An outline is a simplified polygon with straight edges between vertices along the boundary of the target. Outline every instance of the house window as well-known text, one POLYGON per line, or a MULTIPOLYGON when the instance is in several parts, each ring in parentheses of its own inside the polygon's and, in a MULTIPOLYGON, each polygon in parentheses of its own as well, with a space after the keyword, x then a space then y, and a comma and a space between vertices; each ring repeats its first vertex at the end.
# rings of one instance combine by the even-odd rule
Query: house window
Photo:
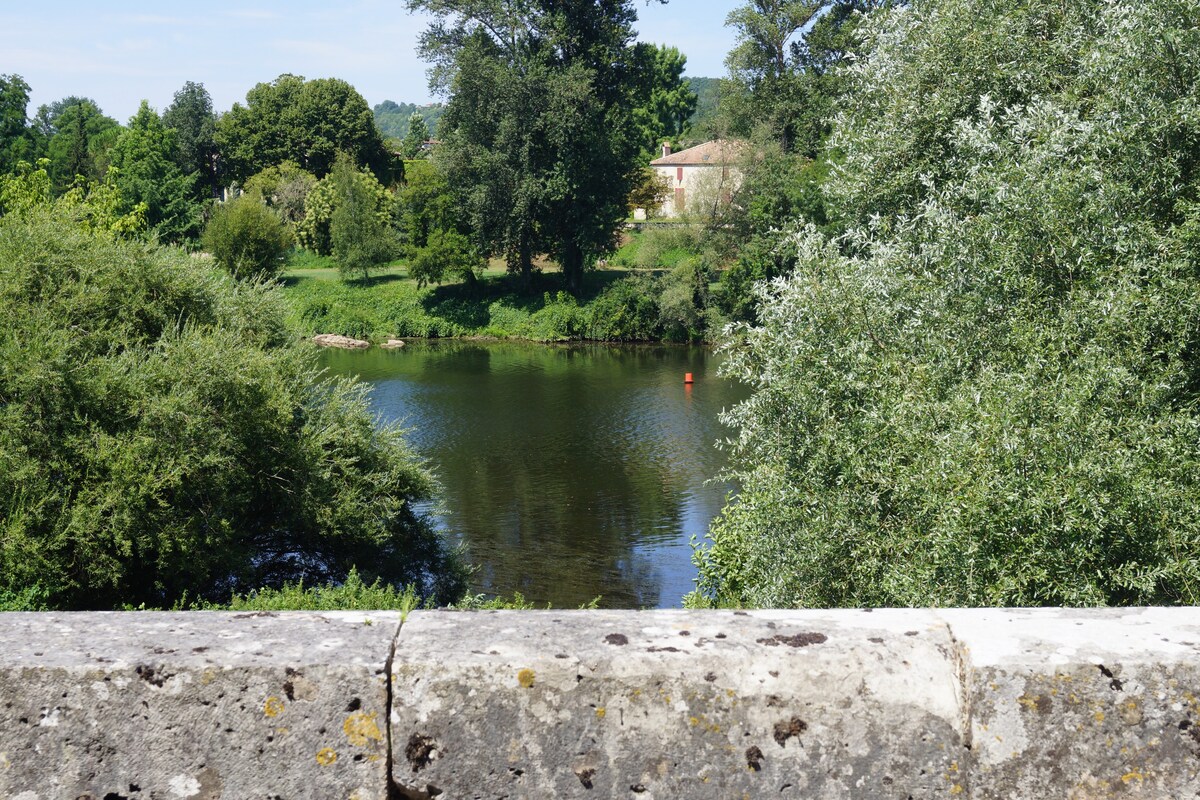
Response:
POLYGON ((679 184, 683 184, 683 176, 684 172, 683 167, 677 167, 677 181, 679 184))
POLYGON ((674 190, 674 194, 675 210, 677 213, 681 213, 685 211, 685 189, 681 187, 674 190))

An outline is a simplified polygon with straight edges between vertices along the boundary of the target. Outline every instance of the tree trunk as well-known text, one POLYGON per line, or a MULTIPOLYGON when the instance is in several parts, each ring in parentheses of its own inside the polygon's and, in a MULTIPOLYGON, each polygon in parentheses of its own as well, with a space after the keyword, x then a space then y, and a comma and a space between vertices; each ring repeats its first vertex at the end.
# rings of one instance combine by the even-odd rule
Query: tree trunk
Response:
POLYGON ((584 259, 582 250, 575 241, 565 243, 562 251, 561 264, 564 284, 567 291, 575 296, 579 296, 583 289, 584 259))

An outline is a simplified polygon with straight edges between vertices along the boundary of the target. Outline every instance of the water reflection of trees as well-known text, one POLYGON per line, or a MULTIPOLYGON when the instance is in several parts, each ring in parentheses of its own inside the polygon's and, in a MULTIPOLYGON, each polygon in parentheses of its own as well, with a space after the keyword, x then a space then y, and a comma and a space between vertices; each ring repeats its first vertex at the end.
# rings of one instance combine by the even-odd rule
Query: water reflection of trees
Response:
MULTIPOLYGON (((432 407, 406 411, 421 420, 420 440, 444 483, 449 529, 466 535, 474 562, 482 564, 476 580, 477 589, 508 594, 518 590, 534 601, 572 607, 602 595, 605 606, 638 607, 658 605, 664 568, 655 558, 655 543, 686 541, 685 518, 689 504, 701 503, 708 515, 721 506, 720 489, 701 486, 717 469, 711 443, 720 435, 710 409, 702 419, 682 405, 682 372, 703 372, 711 355, 704 350, 683 348, 552 347, 462 342, 412 348, 395 361, 403 380, 425 384, 418 396, 432 407)), ((380 397, 380 405, 390 415, 404 413, 380 397)))

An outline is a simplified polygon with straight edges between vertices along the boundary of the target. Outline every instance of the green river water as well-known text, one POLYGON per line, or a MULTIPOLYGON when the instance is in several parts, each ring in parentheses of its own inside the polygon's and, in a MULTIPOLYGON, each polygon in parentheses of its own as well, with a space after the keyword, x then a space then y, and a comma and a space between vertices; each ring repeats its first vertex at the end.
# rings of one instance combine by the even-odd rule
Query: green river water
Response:
POLYGON ((555 346, 460 342, 415 342, 398 351, 326 351, 323 363, 332 373, 357 376, 374 386, 372 403, 382 419, 409 427, 409 440, 434 468, 443 487, 437 523, 468 546, 470 561, 479 566, 472 583, 475 592, 510 595, 516 590, 535 603, 571 608, 600 597, 603 608, 677 607, 694 582, 690 540, 701 539, 732 487, 710 481, 726 461, 715 441, 731 434, 717 419, 719 412, 747 395, 744 389, 715 376, 719 356, 704 348, 666 347, 555 346), (694 373, 695 385, 683 385, 687 372, 694 373))

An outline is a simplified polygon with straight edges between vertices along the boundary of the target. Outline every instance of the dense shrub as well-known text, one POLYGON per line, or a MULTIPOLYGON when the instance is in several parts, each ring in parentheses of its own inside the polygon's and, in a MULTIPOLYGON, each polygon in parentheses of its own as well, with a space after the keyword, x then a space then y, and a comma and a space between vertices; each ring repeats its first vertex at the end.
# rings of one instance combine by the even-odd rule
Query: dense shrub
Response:
POLYGON ((448 278, 473 286, 485 263, 467 237, 450 230, 436 229, 427 238, 425 244, 415 250, 409 265, 409 275, 418 281, 418 287, 429 283, 439 283, 448 278))
POLYGON ((217 207, 204 232, 202 243, 218 264, 239 279, 267 279, 275 277, 282 267, 284 256, 292 244, 292 237, 288 226, 279 215, 267 207, 256 196, 244 195, 217 207))
POLYGON ((591 303, 588 338, 604 341, 645 342, 660 340, 662 333, 657 299, 658 289, 657 280, 647 275, 637 275, 618 280, 606 287, 591 303))
POLYGON ((1200 379, 1200 281, 1189 237, 1197 221, 1200 62, 1188 55, 1200 49, 1196 2, 1097 3, 1092 0, 1042 0, 1014 5, 981 0, 919 0, 875 27, 873 52, 850 73, 852 89, 833 141, 844 159, 826 189, 848 232, 834 241, 810 227, 795 237, 796 271, 760 289, 759 325, 740 328, 725 371, 756 388, 727 418, 738 427, 730 475, 742 488, 712 528, 710 546, 701 552, 701 602, 777 606, 1174 604, 1200 601, 1200 379))
POLYGON ((368 579, 415 586, 420 593, 450 599, 461 591, 456 558, 411 503, 431 494, 434 482, 395 428, 378 429, 361 385, 322 380, 309 351, 293 345, 277 292, 254 283, 239 283, 183 253, 86 232, 70 219, 37 211, 0 218, 0 391, 0 597, 64 608, 101 608, 125 605, 169 606, 184 596, 222 601, 237 592, 299 580, 340 581, 356 564, 368 579))

